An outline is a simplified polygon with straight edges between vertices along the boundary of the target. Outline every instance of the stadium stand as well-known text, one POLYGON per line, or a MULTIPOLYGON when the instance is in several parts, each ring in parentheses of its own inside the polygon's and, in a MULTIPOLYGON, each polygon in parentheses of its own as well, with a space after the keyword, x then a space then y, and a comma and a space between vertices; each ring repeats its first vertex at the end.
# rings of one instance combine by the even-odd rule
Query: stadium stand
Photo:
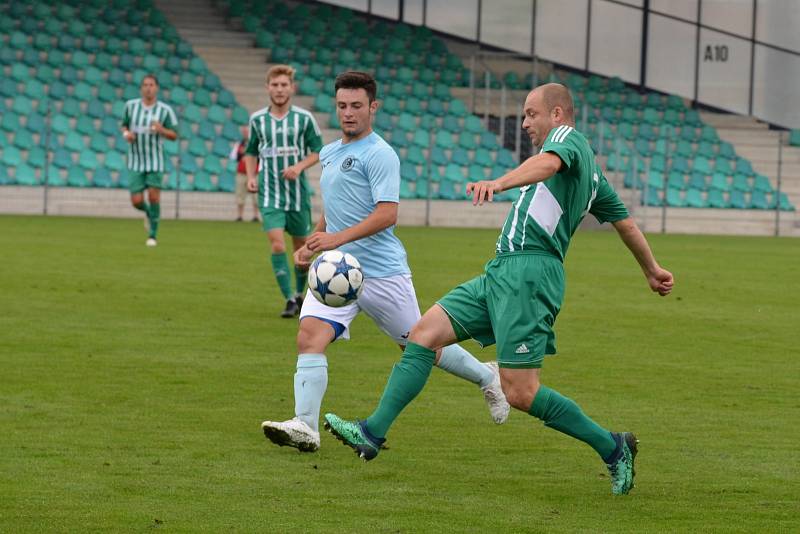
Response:
MULTIPOLYGON (((126 145, 119 134, 124 100, 139 97, 138 83, 146 72, 156 73, 160 84, 159 98, 173 106, 179 118, 179 143, 164 143, 169 154, 179 165, 181 189, 209 191, 232 190, 227 157, 230 144, 239 138, 237 125, 246 122, 249 114, 196 55, 150 0, 95 1, 54 4, 46 2, 17 2, 0 4, 1 54, 0 108, 3 114, 1 144, 4 184, 41 185, 47 176, 48 185, 79 187, 127 187, 124 159, 126 145), (51 165, 46 165, 47 151, 53 154, 51 165), (48 115, 52 133, 46 140, 48 115)), ((177 187, 177 178, 173 168, 165 184, 166 189, 177 187)))

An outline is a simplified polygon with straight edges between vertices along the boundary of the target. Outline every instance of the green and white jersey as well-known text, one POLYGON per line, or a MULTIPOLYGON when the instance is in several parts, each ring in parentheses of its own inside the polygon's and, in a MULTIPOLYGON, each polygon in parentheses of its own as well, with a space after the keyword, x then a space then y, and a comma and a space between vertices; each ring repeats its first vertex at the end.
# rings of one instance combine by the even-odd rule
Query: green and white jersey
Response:
POLYGON ((149 107, 144 105, 141 98, 126 101, 124 116, 122 125, 137 135, 134 142, 129 144, 128 149, 127 161, 128 169, 137 172, 165 172, 163 143, 162 136, 152 131, 150 126, 153 121, 158 121, 166 128, 174 130, 177 126, 178 121, 172 108, 163 102, 157 101, 149 107))
POLYGON ((262 207, 280 209, 287 211, 299 211, 308 200, 309 189, 304 172, 296 181, 283 178, 283 170, 301 161, 310 153, 319 152, 323 146, 320 128, 310 112, 297 106, 292 106, 284 118, 278 119, 271 115, 268 107, 253 113, 250 119, 250 139, 246 150, 247 154, 259 157, 261 166, 261 175, 259 181, 259 202, 262 207))
POLYGON ((552 129, 544 142, 541 152, 552 152, 562 160, 562 169, 547 180, 521 188, 519 199, 513 204, 496 244, 497 254, 525 251, 537 251, 553 255, 563 261, 572 236, 587 213, 591 213, 601 222, 614 222, 628 217, 627 210, 595 161, 594 153, 585 137, 571 126, 563 125, 552 129))

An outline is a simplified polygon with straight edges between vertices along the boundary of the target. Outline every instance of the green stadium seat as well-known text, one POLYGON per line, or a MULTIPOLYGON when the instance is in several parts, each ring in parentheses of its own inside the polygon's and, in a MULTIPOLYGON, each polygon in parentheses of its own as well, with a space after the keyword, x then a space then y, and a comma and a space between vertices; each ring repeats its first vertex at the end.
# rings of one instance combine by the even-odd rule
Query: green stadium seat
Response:
POLYGON ((80 115, 76 122, 75 130, 80 133, 86 135, 92 135, 96 131, 93 119, 87 115, 80 115))
MULTIPOLYGON (((212 105, 208 111, 208 120, 218 123, 224 123, 227 119, 225 109, 218 105, 212 105)), ((241 122, 246 122, 245 120, 241 122)))
POLYGON ((773 189, 768 177, 760 174, 756 174, 754 179, 753 186, 753 190, 762 192, 771 193, 773 189))
POLYGON ((440 180, 438 195, 439 198, 445 200, 463 200, 465 197, 461 191, 456 189, 455 184, 461 182, 458 182, 446 179, 441 181, 440 180))
POLYGON ((16 167, 16 171, 15 180, 18 185, 33 186, 41 184, 37 175, 36 168, 26 163, 22 163, 16 167))
POLYGON ((455 148, 451 154, 451 162, 457 165, 467 167, 470 163, 470 158, 468 152, 462 148, 455 148))
POLYGON ((766 192, 760 190, 754 189, 751 194, 751 208, 756 209, 760 209, 765 210, 774 207, 767 198, 766 192))
POLYGON ((28 164, 36 168, 42 168, 46 166, 47 162, 47 154, 44 148, 40 146, 35 146, 31 147, 28 147, 28 152, 26 160, 28 164))
POLYGON ((427 148, 431 144, 430 133, 429 131, 420 129, 415 129, 413 135, 411 142, 412 144, 422 148, 427 148))
POLYGON ((460 100, 456 99, 452 99, 449 103, 448 110, 449 113, 460 117, 464 117, 470 114, 469 113, 464 103, 460 100))
POLYGON ((711 189, 708 193, 708 206, 712 208, 729 208, 729 203, 725 198, 722 191, 715 189, 711 189))
POLYGON ((72 118, 76 118, 82 114, 81 106, 79 101, 74 98, 69 97, 63 100, 61 104, 61 108, 60 112, 65 115, 72 118))
POLYGON ((32 112, 27 117, 26 127, 30 132, 39 134, 41 136, 45 135, 46 129, 46 125, 44 117, 40 113, 32 112))
POLYGON ((81 135, 75 131, 70 131, 65 135, 64 144, 63 142, 64 147, 72 151, 77 152, 81 151, 85 145, 82 134, 81 135))
POLYGON ((13 144, 22 150, 26 150, 34 145, 33 138, 31 132, 24 128, 20 128, 20 129, 12 133, 13 144))
POLYGON ((112 103, 118 99, 115 88, 112 84, 106 83, 102 83, 98 85, 98 92, 97 97, 100 103, 112 103))
POLYGON ((687 187, 701 190, 705 190, 708 188, 707 183, 708 181, 706 175, 700 172, 691 172, 689 183, 687 187))
POLYGON ((727 175, 719 172, 715 172, 712 177, 710 188, 725 192, 730 191, 731 187, 728 181, 727 175))
MULTIPOLYGON (((455 145, 452 134, 447 131, 441 130, 436 133, 435 138, 435 144, 439 147, 445 149, 454 149, 455 145)), ((474 139, 473 144, 474 146, 474 139)))
POLYGON ((426 111, 431 115, 435 117, 441 117, 446 115, 446 111, 445 109, 443 100, 436 98, 432 98, 428 100, 427 107, 426 111))
POLYGON ((484 167, 491 167, 494 163, 491 153, 485 148, 481 147, 475 151, 474 162, 475 164, 480 165, 484 167))
POLYGON ((90 184, 85 171, 81 167, 77 166, 73 166, 68 169, 67 174, 67 185, 73 187, 88 187, 90 184))
MULTIPOLYGON (((217 137, 213 142, 212 148, 212 152, 216 157, 221 158, 226 158, 230 153, 231 147, 228 141, 222 137, 217 137)), ((171 146, 175 143, 170 143, 171 146)))
POLYGON ((509 150, 503 149, 497 152, 497 164, 502 167, 507 168, 516 168, 519 164, 514 158, 513 154, 509 150))
POLYGON ((683 173, 679 171, 672 170, 668 173, 667 186, 668 188, 680 190, 686 190, 686 185, 683 173))
POLYGON ((200 87, 194 89, 193 96, 193 100, 195 104, 201 107, 207 107, 211 106, 212 102, 211 95, 209 91, 204 88, 200 87))
POLYGON ((651 167, 649 172, 647 176, 647 184, 650 189, 663 189, 665 186, 665 177, 662 171, 651 167))
POLYGON ((190 155, 197 156, 205 156, 207 152, 206 144, 204 140, 198 137, 192 137, 189 142, 188 147, 188 151, 190 155))
POLYGON ((442 128, 448 132, 457 133, 461 132, 462 128, 458 118, 452 115, 444 117, 442 124, 442 128))
POLYGON ((681 196, 681 192, 676 189, 667 189, 667 205, 673 208, 685 208, 687 204, 685 199, 681 196))
MULTIPOLYGON (((400 182, 399 195, 401 199, 412 199, 416 198, 416 194, 414 190, 410 187, 411 182, 404 177, 400 182)), ((401 169, 401 176, 402 174, 402 167, 401 169)), ((416 173, 415 169, 413 172, 416 173)))
POLYGON ((18 131, 21 127, 19 116, 15 113, 7 111, 2 114, 2 119, 0 119, 0 127, 4 131, 12 133, 18 131))
MULTIPOLYGON (((459 146, 468 150, 475 150, 478 146, 475 140, 475 135, 469 132, 463 131, 458 135, 458 144, 459 146)), ((484 143, 482 143, 481 146, 491 149, 491 147, 484 143)))
POLYGON ((493 132, 485 131, 481 133, 479 141, 479 145, 490 150, 497 150, 501 148, 496 135, 493 132))
POLYGON ((789 144, 793 146, 800 146, 800 129, 795 129, 790 131, 789 140, 789 144))
POLYGON ((210 175, 204 172, 199 172, 194 175, 194 179, 193 186, 195 190, 206 192, 214 191, 215 189, 211 179, 210 175))
POLYGON ((730 192, 729 200, 730 200, 730 208, 741 209, 749 209, 750 207, 749 201, 747 199, 744 192, 735 189, 730 192))
POLYGON ((204 157, 203 170, 207 173, 214 175, 220 175, 223 171, 223 167, 220 162, 220 158, 214 155, 204 157))
POLYGON ((442 166, 447 165, 450 161, 444 149, 440 146, 434 146, 430 152, 431 163, 436 166, 442 166))
POLYGON ((747 175, 740 173, 736 173, 733 177, 732 185, 732 189, 743 192, 750 191, 751 188, 748 177, 747 175))
POLYGON ((99 153, 105 153, 110 149, 108 139, 105 134, 96 132, 95 134, 90 137, 90 142, 89 146, 94 152, 99 153))
POLYGON ((693 161, 692 165, 693 169, 706 174, 710 174, 712 172, 709 160, 703 156, 696 156, 693 161))
POLYGON ((487 179, 488 172, 487 174, 488 167, 486 167, 473 163, 468 166, 467 171, 467 181, 476 181, 483 180, 487 179))
POLYGON ((116 172, 122 172, 125 168, 125 162, 121 153, 112 151, 105 154, 105 161, 104 165, 109 169, 116 172))
POLYGON ((92 184, 97 187, 109 188, 113 187, 113 180, 111 174, 107 168, 101 167, 94 172, 92 179, 92 184))
POLYGON ((659 190, 650 188, 647 192, 647 194, 642 197, 642 204, 649 206, 662 206, 664 202, 662 198, 659 190))
POLYGON ((796 211, 795 207, 790 201, 786 193, 781 192, 779 202, 780 210, 785 211, 796 211))
POLYGON ((398 117, 396 125, 398 127, 407 130, 414 130, 417 126, 417 121, 415 116, 406 112, 402 112, 398 117))
POLYGON ((407 182, 416 182, 418 177, 416 165, 408 161, 402 161, 401 166, 400 172, 402 181, 401 182, 401 186, 407 182))
POLYGON ((236 106, 233 111, 231 118, 235 123, 240 124, 245 124, 249 123, 249 115, 248 111, 242 106, 236 106))
POLYGON ((686 204, 688 207, 701 208, 705 208, 709 207, 709 204, 703 196, 703 192, 697 189, 689 189, 686 194, 686 204))
POLYGON ((745 174, 749 176, 755 174, 749 161, 743 158, 740 158, 736 160, 735 172, 745 174))
MULTIPOLYGON (((391 116, 385 113, 378 113, 375 120, 374 125, 375 129, 381 132, 389 131, 394 128, 394 124, 392 120, 391 116)), ((334 112, 331 116, 332 117, 336 116, 334 112)))
POLYGON ((98 163, 95 151, 91 150, 84 150, 80 153, 79 160, 79 165, 83 168, 89 170, 93 170, 98 167, 98 163))
POLYGON ((426 165, 427 161, 425 156, 421 148, 418 146, 410 146, 406 155, 405 160, 415 165, 426 165))

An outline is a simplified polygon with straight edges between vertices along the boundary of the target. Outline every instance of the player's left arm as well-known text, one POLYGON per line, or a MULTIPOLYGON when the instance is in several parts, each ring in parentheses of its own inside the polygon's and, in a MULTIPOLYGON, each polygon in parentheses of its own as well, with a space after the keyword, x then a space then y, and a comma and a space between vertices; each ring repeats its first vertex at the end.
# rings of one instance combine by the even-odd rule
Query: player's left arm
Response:
POLYGON ((563 162, 560 156, 550 152, 543 152, 527 159, 517 168, 494 180, 486 180, 467 183, 466 193, 473 196, 473 205, 482 205, 484 201, 493 201, 494 194, 514 188, 533 184, 544 181, 555 174, 562 168, 563 162))
POLYGON ((177 139, 178 135, 174 128, 177 126, 177 120, 172 110, 168 108, 165 117, 164 122, 154 121, 151 122, 151 126, 152 130, 171 141, 177 139))
POLYGON ((396 224, 398 213, 399 202, 383 201, 377 203, 373 212, 359 223, 336 233, 316 232, 310 236, 306 242, 308 249, 314 252, 320 252, 334 249, 344 244, 364 238, 377 233, 396 224))
POLYGON ((657 292, 662 296, 668 295, 673 288, 674 282, 672 273, 661 267, 656 260, 645 237, 632 217, 628 217, 612 223, 620 237, 636 259, 642 270, 652 291, 657 292))
POLYGON ((318 163, 319 161, 319 153, 323 145, 321 131, 312 115, 308 115, 305 125, 303 135, 304 145, 306 148, 306 157, 294 165, 288 167, 282 172, 284 179, 294 180, 298 178, 302 172, 318 163))

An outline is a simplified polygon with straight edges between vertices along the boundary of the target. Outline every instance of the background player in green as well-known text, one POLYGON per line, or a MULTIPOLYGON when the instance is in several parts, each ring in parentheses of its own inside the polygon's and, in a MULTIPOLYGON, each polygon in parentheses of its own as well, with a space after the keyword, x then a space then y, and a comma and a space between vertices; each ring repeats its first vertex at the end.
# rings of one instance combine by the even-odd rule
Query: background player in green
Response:
POLYGON ((546 425, 591 445, 608 466, 614 495, 625 494, 633 487, 633 465, 637 441, 631 433, 611 433, 589 418, 574 401, 539 383, 539 376, 544 354, 555 354, 555 338, 552 328, 562 302, 564 287, 563 262, 571 237, 586 213, 592 213, 600 222, 611 222, 640 265, 651 289, 663 296, 669 294, 673 285, 673 275, 659 266, 641 232, 597 166, 592 151, 585 137, 575 130, 573 102, 568 90, 560 84, 547 84, 532 91, 525 101, 523 126, 534 144, 543 150, 497 180, 468 183, 467 191, 473 195, 473 205, 492 200, 494 194, 522 185, 519 199, 514 203, 498 240, 495 259, 486 264, 485 273, 455 288, 427 311, 411 332, 402 360, 394 366, 377 410, 365 421, 351 422, 332 414, 325 415, 326 427, 368 461, 376 456, 389 428, 404 407, 420 393, 430 373, 436 348, 471 337, 483 345, 496 344, 502 387, 510 405, 543 421, 546 425))
POLYGON ((156 77, 150 73, 143 77, 140 87, 141 98, 133 99, 126 102, 122 128, 123 137, 129 143, 127 163, 130 174, 129 180, 132 206, 145 213, 148 232, 147 246, 155 246, 160 217, 160 192, 162 176, 165 171, 163 143, 163 139, 176 140, 177 119, 172 107, 157 100, 158 84, 156 77), (144 200, 144 190, 147 190, 149 203, 144 200))
POLYGON ((305 287, 307 268, 294 267, 296 291, 292 293, 291 280, 284 236, 284 229, 292 236, 294 251, 302 247, 311 229, 310 191, 304 171, 318 162, 322 143, 321 131, 310 111, 291 104, 291 99, 294 92, 294 69, 287 65, 275 65, 268 70, 266 86, 271 105, 252 114, 250 120, 250 136, 245 158, 249 190, 258 192, 258 200, 262 216, 263 228, 267 233, 271 246, 271 260, 274 273, 286 303, 282 317, 289 318, 299 314, 305 287), (257 180, 257 156, 261 161, 261 177, 257 180))

